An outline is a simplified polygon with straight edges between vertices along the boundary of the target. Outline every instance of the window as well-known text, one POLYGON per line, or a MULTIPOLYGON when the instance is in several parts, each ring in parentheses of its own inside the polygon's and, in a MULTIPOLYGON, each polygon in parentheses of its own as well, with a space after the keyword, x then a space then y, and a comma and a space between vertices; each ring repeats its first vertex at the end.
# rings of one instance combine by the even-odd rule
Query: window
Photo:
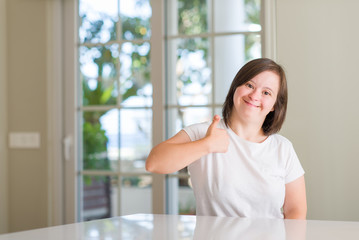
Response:
MULTIPOLYGON (((261 25, 260 21, 261 5, 259 0, 216 0, 212 1, 202 0, 194 1, 180 0, 167 1, 166 16, 166 61, 167 65, 166 74, 166 127, 167 138, 172 136, 186 126, 195 123, 211 120, 214 114, 221 114, 221 108, 233 78, 241 66, 247 61, 261 56, 261 25)), ((175 214, 195 214, 195 200, 190 185, 190 179, 185 168, 177 173, 168 175, 168 212, 175 214)))
POLYGON ((79 90, 80 102, 78 110, 79 125, 82 130, 80 145, 82 150, 79 165, 81 179, 80 190, 80 210, 81 221, 139 212, 151 212, 151 187, 152 177, 144 170, 145 160, 151 147, 152 97, 152 85, 150 79, 150 53, 151 47, 149 41, 151 34, 150 22, 152 13, 150 4, 148 0, 128 0, 124 1, 110 0, 104 2, 100 0, 79 0, 79 46, 78 50, 79 60, 79 90))
POLYGON ((161 134, 164 129, 166 139, 188 124, 210 120, 214 114, 221 114, 221 108, 233 77, 240 67, 248 60, 262 56, 264 37, 262 18, 263 1, 257 0, 108 0, 76 0, 78 4, 77 69, 76 111, 72 111, 77 127, 76 151, 76 178, 78 189, 73 191, 77 198, 78 220, 88 220, 140 212, 144 213, 151 212, 156 202, 163 205, 163 194, 166 194, 166 212, 176 214, 195 214, 195 200, 190 184, 190 179, 186 169, 159 179, 166 186, 166 191, 156 191, 158 181, 155 176, 145 171, 145 160, 154 143, 153 138, 164 140, 161 134), (165 50, 163 65, 154 59, 162 45, 165 50), (157 124, 155 115, 159 112, 165 119, 163 124, 156 128, 151 127, 157 124), (152 23, 159 20, 164 24, 164 32, 160 25, 152 23), (161 88, 165 85, 163 97, 157 89, 161 88), (164 12, 164 17, 152 13, 164 12), (165 72, 163 79, 157 77, 165 72), (160 37, 152 33, 163 33, 160 37))

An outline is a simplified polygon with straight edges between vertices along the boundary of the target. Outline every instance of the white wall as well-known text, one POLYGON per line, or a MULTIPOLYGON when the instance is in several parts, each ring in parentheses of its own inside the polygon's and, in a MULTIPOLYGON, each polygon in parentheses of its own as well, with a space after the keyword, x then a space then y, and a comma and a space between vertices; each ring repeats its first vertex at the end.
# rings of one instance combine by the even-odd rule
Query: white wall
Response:
POLYGON ((7 96, 6 91, 7 93, 6 59, 7 55, 6 46, 6 0, 0 0, 0 224, 0 233, 6 233, 8 229, 8 197, 7 164, 7 96))
POLYGON ((289 108, 286 122, 282 134, 291 139, 306 171, 306 175, 308 202, 308 219, 345 220, 359 220, 359 105, 359 79, 358 75, 359 63, 359 29, 357 25, 359 21, 359 1, 349 0, 277 0, 277 60, 286 68, 289 85, 289 108))

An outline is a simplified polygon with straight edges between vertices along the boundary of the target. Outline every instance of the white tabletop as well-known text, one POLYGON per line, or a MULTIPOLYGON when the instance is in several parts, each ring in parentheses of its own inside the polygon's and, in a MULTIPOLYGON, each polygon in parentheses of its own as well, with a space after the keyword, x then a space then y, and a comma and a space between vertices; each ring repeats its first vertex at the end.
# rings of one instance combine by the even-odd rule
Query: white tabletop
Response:
POLYGON ((274 239, 278 240, 283 239, 289 240, 294 239, 302 240, 319 239, 331 240, 344 239, 359 239, 359 222, 322 221, 306 220, 256 219, 240 218, 193 216, 179 215, 166 215, 136 214, 131 215, 106 219, 46 228, 15 233, 0 235, 0 240, 41 240, 46 239, 50 240, 91 239, 101 239, 110 240, 114 239, 135 240, 149 239, 162 240, 177 240, 194 239, 198 240, 217 239, 224 239, 228 240, 235 239, 274 239))

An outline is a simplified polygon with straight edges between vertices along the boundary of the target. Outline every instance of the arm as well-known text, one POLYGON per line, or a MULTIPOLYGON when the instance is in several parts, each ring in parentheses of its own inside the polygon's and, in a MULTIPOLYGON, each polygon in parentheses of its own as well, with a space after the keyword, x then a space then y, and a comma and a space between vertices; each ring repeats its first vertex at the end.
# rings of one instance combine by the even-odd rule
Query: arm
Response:
POLYGON ((284 218, 287 219, 301 219, 305 220, 306 219, 307 209, 306 192, 305 187, 305 181, 304 176, 302 176, 297 179, 285 185, 285 199, 283 208, 284 212, 284 218))
POLYGON ((208 129, 205 137, 196 141, 191 141, 187 133, 183 129, 173 137, 159 144, 152 149, 146 161, 146 170, 152 172, 165 174, 177 171, 187 166, 207 154, 215 152, 226 152, 229 144, 229 138, 225 130, 216 128, 220 118, 217 114, 208 129))

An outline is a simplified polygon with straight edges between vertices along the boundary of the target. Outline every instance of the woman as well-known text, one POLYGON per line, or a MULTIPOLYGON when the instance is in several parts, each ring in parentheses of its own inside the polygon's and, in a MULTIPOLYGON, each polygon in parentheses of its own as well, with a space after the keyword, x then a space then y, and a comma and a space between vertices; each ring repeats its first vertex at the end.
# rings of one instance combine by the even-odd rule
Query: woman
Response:
POLYGON ((304 175, 304 171, 290 141, 277 133, 281 128, 285 118, 287 105, 287 86, 285 74, 281 66, 268 58, 260 58, 249 62, 242 67, 236 75, 228 92, 222 111, 223 119, 216 115, 211 122, 195 124, 187 127, 182 130, 173 137, 161 143, 153 148, 146 161, 146 169, 151 172, 167 174, 177 171, 187 166, 189 171, 196 199, 196 215, 233 216, 259 218, 272 218, 305 219, 307 208, 304 175))

